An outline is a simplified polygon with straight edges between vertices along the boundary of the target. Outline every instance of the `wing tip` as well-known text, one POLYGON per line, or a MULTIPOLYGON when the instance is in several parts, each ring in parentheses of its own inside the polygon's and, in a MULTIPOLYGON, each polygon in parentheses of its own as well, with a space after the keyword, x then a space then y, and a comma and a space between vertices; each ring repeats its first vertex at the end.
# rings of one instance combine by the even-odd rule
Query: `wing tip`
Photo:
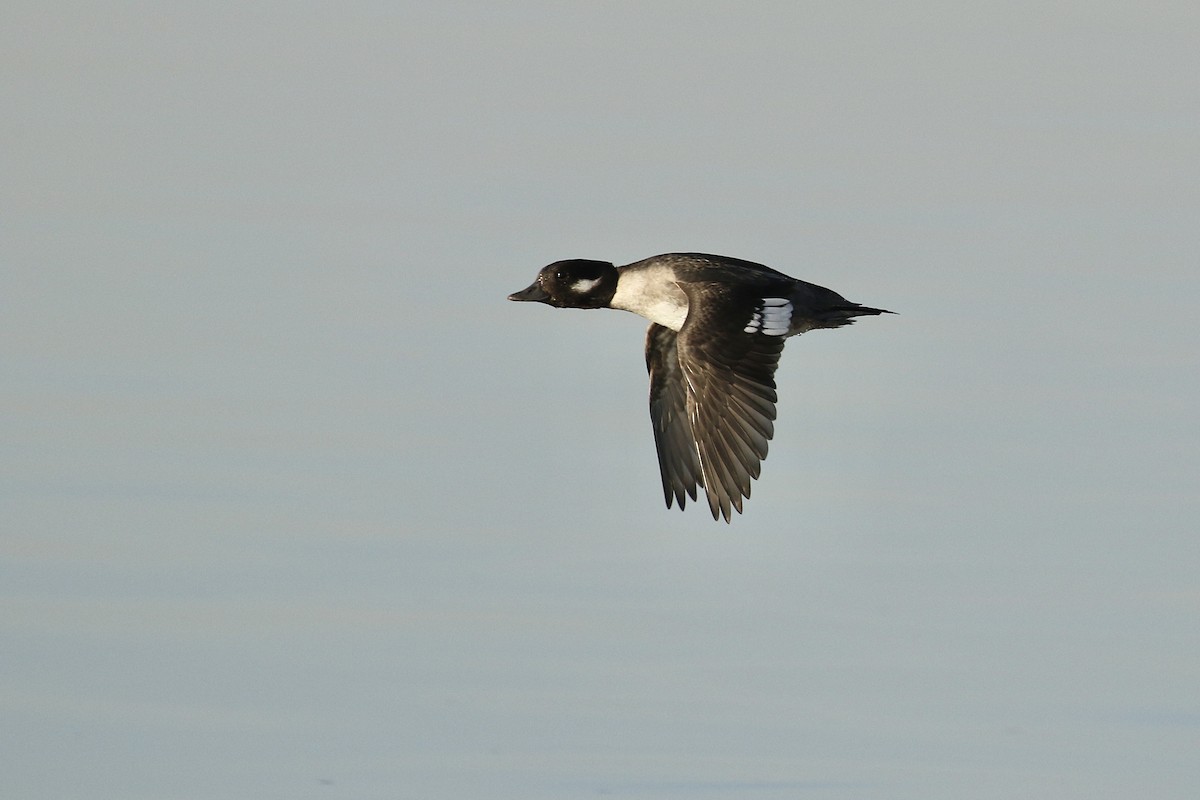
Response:
POLYGON ((725 495, 717 496, 711 491, 706 489, 708 503, 715 522, 723 519, 726 524, 731 524, 734 510, 739 514, 743 514, 743 496, 739 495, 730 497, 725 495))

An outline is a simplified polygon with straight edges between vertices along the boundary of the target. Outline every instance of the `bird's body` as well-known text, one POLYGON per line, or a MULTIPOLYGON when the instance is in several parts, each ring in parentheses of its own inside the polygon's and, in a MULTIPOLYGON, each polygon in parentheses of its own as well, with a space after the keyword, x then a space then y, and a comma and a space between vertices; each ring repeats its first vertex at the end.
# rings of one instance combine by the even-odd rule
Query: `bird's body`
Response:
POLYGON ((850 302, 831 290, 796 279, 762 265, 734 258, 694 253, 675 253, 657 256, 618 268, 607 262, 584 260, 558 261, 542 269, 533 285, 508 297, 512 300, 541 302, 557 307, 621 309, 635 313, 651 321, 646 338, 646 358, 650 381, 650 408, 666 503, 677 499, 680 509, 704 487, 713 517, 730 521, 732 510, 742 511, 742 499, 750 496, 750 481, 757 478, 772 435, 776 399, 774 376, 785 338, 817 328, 835 328, 851 323, 856 316, 891 313, 850 302))

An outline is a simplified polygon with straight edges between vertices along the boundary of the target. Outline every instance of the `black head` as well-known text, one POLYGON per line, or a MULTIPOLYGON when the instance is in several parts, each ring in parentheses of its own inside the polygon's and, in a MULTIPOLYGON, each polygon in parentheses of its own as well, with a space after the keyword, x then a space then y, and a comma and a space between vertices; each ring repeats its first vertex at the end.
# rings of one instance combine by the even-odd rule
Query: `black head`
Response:
POLYGON ((574 259, 555 262, 543 268, 534 283, 522 291, 509 295, 509 300, 541 302, 558 308, 600 308, 607 307, 616 290, 618 274, 616 268, 612 263, 585 259, 574 259))

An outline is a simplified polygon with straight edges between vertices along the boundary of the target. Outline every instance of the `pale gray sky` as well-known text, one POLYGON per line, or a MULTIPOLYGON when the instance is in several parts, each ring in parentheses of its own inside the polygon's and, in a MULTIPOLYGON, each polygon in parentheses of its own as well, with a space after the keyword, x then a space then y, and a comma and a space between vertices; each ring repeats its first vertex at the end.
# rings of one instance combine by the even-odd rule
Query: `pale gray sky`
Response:
POLYGON ((1199 376, 1194 318, 1200 298, 1200 13, 1194 3, 7 3, 0 35, 0 741, 0 794, 32 800, 206 798, 963 798, 1193 798, 1200 789, 1199 376), (615 312, 565 312, 504 302, 547 262, 572 256, 628 261, 671 250, 711 251, 755 260, 900 314, 791 340, 783 359, 777 436, 746 513, 730 526, 663 508, 646 408, 641 319, 615 312))

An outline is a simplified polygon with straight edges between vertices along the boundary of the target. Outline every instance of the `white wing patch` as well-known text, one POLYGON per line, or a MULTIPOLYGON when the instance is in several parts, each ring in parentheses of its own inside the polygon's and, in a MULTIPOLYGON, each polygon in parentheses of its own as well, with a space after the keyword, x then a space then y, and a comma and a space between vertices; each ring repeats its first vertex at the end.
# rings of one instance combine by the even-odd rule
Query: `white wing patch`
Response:
POLYGON ((787 298, 763 298, 744 329, 746 333, 761 333, 774 336, 786 336, 789 331, 793 309, 792 303, 787 298))

